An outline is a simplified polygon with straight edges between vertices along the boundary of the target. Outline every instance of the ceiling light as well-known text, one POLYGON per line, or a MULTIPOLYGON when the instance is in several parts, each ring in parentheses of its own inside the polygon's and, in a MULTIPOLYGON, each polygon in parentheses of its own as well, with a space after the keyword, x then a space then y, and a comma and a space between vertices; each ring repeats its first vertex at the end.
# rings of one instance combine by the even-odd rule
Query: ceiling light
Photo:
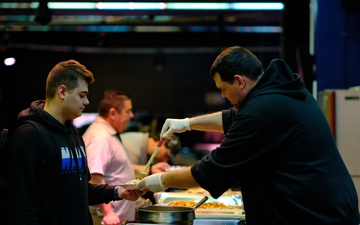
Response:
MULTIPOLYGON (((86 10, 92 9, 105 10, 284 10, 284 4, 280 2, 47 2, 49 3, 45 6, 51 9, 63 9, 86 10)), ((0 3, 0 9, 21 8, 36 8, 40 5, 48 1, 40 1, 39 5, 35 2, 29 3, 18 3, 6 2, 0 3)))

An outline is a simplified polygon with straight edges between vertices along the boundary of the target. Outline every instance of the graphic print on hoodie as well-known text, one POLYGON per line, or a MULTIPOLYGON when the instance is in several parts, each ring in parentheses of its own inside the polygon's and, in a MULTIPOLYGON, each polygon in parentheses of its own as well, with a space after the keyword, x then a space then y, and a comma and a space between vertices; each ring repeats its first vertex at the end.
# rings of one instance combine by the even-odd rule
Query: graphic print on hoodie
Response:
POLYGON ((61 148, 62 162, 61 173, 63 174, 76 173, 82 173, 86 171, 86 163, 87 159, 86 159, 84 146, 80 146, 75 148, 75 157, 73 151, 67 147, 63 147, 61 148))

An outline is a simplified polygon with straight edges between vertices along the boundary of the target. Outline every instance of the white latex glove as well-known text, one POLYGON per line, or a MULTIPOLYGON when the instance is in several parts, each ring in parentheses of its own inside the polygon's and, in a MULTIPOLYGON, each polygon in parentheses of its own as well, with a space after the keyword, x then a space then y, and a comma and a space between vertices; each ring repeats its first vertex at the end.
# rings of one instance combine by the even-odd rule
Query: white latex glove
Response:
POLYGON ((167 188, 165 187, 164 187, 162 182, 161 179, 161 175, 164 173, 158 173, 146 177, 141 180, 136 184, 136 188, 142 191, 146 189, 150 190, 148 191, 157 192, 163 191, 167 188))
POLYGON ((187 118, 183 119, 166 119, 165 123, 163 125, 160 135, 160 137, 170 138, 174 132, 179 133, 192 130, 190 128, 190 126, 189 119, 187 118))

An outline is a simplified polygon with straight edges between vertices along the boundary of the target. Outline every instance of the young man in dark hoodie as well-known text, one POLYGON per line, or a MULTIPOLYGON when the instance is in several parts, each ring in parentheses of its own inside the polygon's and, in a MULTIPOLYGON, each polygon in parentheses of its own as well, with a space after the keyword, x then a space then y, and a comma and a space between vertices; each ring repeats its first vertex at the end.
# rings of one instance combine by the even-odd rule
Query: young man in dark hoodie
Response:
POLYGON ((210 74, 223 97, 230 101, 233 107, 227 110, 183 119, 166 119, 160 136, 169 137, 175 132, 183 132, 191 130, 225 132, 221 145, 191 167, 152 175, 141 180, 137 185, 140 190, 161 191, 170 187, 187 188, 200 186, 208 191, 216 199, 235 184, 240 183, 247 224, 252 225, 272 224, 277 225, 358 225, 360 221, 359 217, 358 198, 353 181, 339 153, 326 119, 317 102, 304 86, 302 80, 280 59, 273 60, 265 71, 257 57, 247 49, 237 46, 227 48, 218 55, 211 68, 210 74))
POLYGON ((94 76, 85 66, 74 60, 59 62, 49 73, 46 83, 46 101, 40 100, 32 102, 29 108, 19 114, 18 121, 31 120, 41 124, 42 129, 34 127, 31 123, 23 123, 13 134, 10 141, 9 192, 8 210, 9 224, 16 225, 24 224, 49 225, 93 225, 88 206, 90 205, 125 199, 135 201, 140 197, 141 192, 133 190, 125 190, 119 186, 102 185, 89 183, 90 179, 86 156, 85 145, 81 136, 73 125, 72 120, 80 116, 89 102, 87 97, 89 84, 94 82, 94 76))

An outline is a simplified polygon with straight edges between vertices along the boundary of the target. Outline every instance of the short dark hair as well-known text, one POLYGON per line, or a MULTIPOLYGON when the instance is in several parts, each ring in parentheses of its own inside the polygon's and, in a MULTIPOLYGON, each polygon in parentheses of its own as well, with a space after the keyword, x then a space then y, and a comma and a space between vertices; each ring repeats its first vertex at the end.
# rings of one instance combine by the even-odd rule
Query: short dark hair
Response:
POLYGON ((239 75, 243 75, 247 77, 252 80, 257 80, 263 73, 263 69, 262 64, 258 58, 249 50, 243 47, 237 46, 232 46, 234 47, 229 47, 222 51, 216 58, 212 65, 210 70, 210 74, 211 78, 214 78, 215 74, 218 73, 222 80, 230 83, 234 83, 234 75, 238 74, 239 75))
POLYGON ((54 97, 57 89, 60 85, 65 85, 70 93, 77 87, 78 87, 78 83, 79 79, 83 79, 89 84, 95 81, 93 73, 89 70, 83 65, 77 61, 72 59, 71 60, 63 61, 55 65, 49 73, 47 78, 46 85, 46 98, 50 98, 50 99, 54 97))
POLYGON ((125 100, 131 100, 131 96, 128 93, 122 92, 118 90, 113 89, 109 89, 104 92, 104 94, 103 99, 99 102, 98 112, 101 117, 107 117, 108 113, 109 112, 111 108, 115 108, 117 111, 121 111, 123 109, 125 100))

